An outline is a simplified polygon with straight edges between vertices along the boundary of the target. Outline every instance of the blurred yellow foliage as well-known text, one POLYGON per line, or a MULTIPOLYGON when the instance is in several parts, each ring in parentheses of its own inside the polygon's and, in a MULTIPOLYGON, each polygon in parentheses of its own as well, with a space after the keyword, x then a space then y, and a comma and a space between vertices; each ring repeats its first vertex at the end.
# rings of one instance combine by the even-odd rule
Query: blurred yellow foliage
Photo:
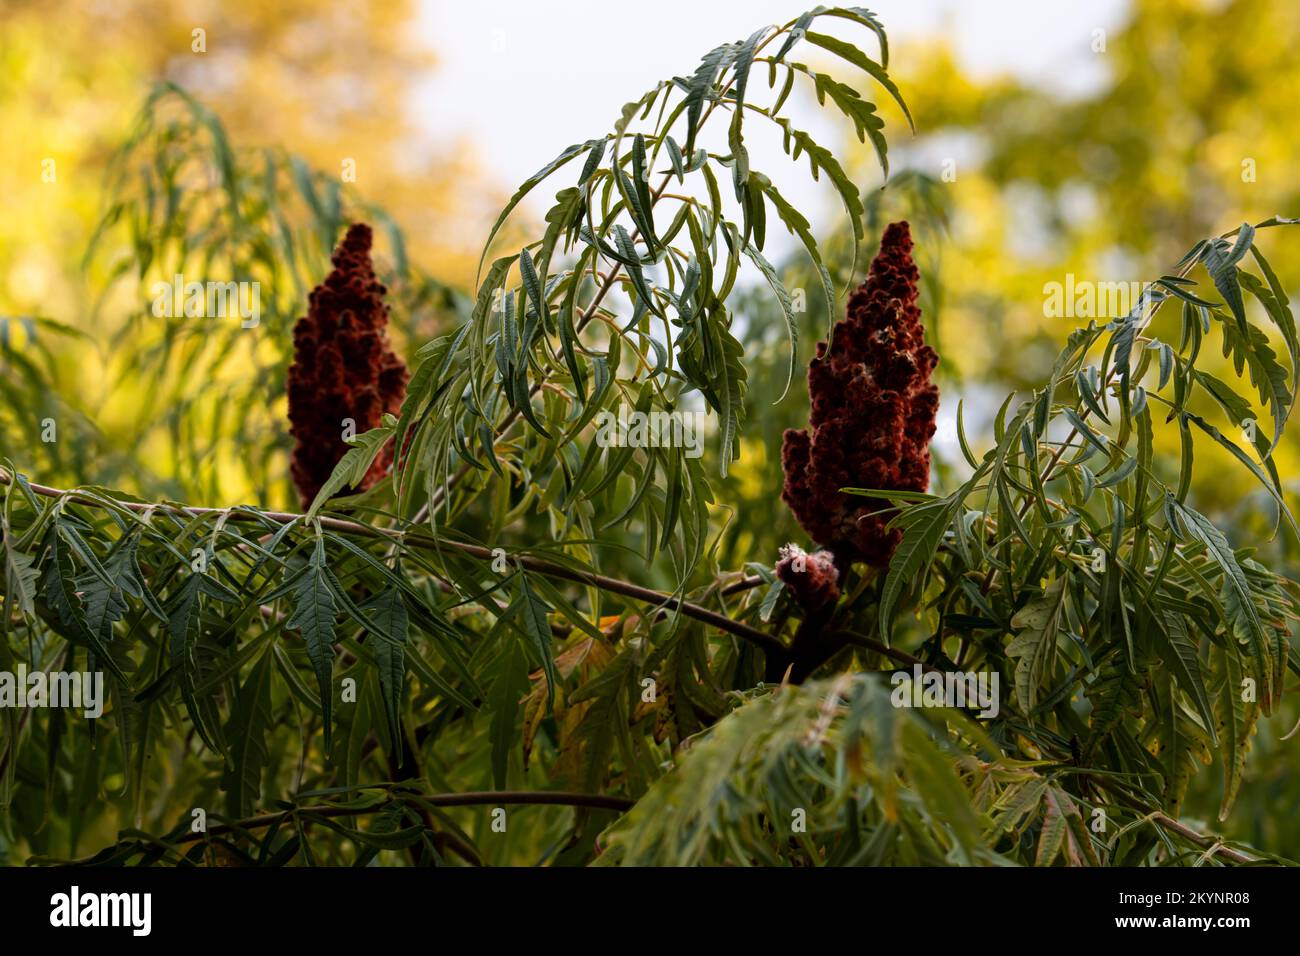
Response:
MULTIPOLYGON (((267 4, 249 0, 179 3, 154 0, 76 4, 17 1, 0 6, 0 110, 5 118, 5 135, 0 137, 0 190, 7 204, 0 226, 0 316, 48 316, 92 334, 92 341, 52 340, 59 396, 32 397, 30 409, 0 408, 0 421, 13 430, 12 416, 80 411, 106 447, 145 457, 184 494, 202 494, 217 486, 246 501, 253 495, 237 452, 197 466, 225 476, 203 486, 169 465, 177 443, 163 430, 140 439, 141 424, 177 411, 151 402, 147 382, 113 382, 110 341, 139 300, 119 295, 97 310, 108 277, 105 256, 82 272, 82 256, 107 203, 104 171, 151 89, 160 81, 173 81, 215 112, 236 148, 280 146, 388 209, 407 236, 407 252, 428 274, 458 287, 472 285, 478 240, 504 196, 478 179, 471 148, 462 143, 434 142, 413 123, 413 85, 437 64, 413 30, 414 2, 391 0, 342 5, 315 0, 267 4)), ((208 403, 188 411, 185 427, 220 433, 220 410, 208 403)), ((72 482, 96 479, 94 466, 77 475, 60 466, 41 478, 72 482)), ((10 345, 18 355, 33 356, 21 324, 10 323, 10 345)), ((9 441, 0 451, 25 459, 24 467, 52 467, 9 441)))
MULTIPOLYGON (((1073 277, 1095 283, 1148 281, 1173 272, 1180 257, 1201 238, 1271 217, 1300 214, 1300 181, 1294 176, 1294 108, 1300 92, 1300 5, 1253 1, 1136 0, 1124 25, 1105 38, 1105 51, 1094 51, 1089 34, 1078 37, 1077 57, 1098 57, 1106 77, 1098 88, 1067 94, 1027 85, 1009 74, 976 78, 962 69, 946 39, 900 47, 891 60, 918 126, 916 140, 895 136, 891 144, 900 168, 915 168, 943 182, 951 209, 951 233, 944 241, 942 312, 926 321, 942 325, 941 375, 992 387, 994 407, 1012 387, 1025 391, 1039 384, 1070 330, 1088 320, 1045 315, 1045 285, 1073 277)), ((1227 454, 1199 435, 1196 453, 1224 466, 1200 468, 1196 497, 1207 507, 1224 510, 1240 504, 1250 486, 1244 476, 1227 485, 1216 475, 1240 473, 1227 454)), ((1268 230, 1259 239, 1277 273, 1293 290, 1300 273, 1300 238, 1288 230, 1268 230)), ((1167 303, 1149 333, 1178 344, 1179 303, 1167 303)), ((1300 440, 1294 429, 1274 456, 1283 477, 1300 466, 1300 440)), ((1177 462, 1177 431, 1157 428, 1157 457, 1177 462)), ((857 146, 856 171, 867 182, 874 161, 866 147, 857 146)), ((1237 430, 1211 405, 1204 414, 1235 438, 1237 430)), ((1267 529, 1258 497, 1253 502, 1253 530, 1267 529)), ((903 119, 892 103, 879 104, 894 129, 903 119)), ((1262 427, 1271 432, 1271 419, 1256 395, 1255 407, 1262 427)), ((982 431, 988 416, 972 418, 968 400, 967 427, 982 431)), ((1262 308, 1251 302, 1252 320, 1269 327, 1262 308)), ((1217 300, 1204 272, 1192 276, 1217 300)), ((1207 340, 1207 353, 1220 348, 1217 330, 1207 340)))

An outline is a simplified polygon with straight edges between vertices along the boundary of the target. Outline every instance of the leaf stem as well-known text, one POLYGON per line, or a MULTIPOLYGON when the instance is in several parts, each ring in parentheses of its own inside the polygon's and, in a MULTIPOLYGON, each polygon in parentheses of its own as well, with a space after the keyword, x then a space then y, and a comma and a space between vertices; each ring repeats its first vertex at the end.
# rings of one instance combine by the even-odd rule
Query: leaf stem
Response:
MULTIPOLYGON (((673 595, 592 572, 572 568, 529 555, 521 555, 518 560, 527 569, 546 576, 591 586, 657 607, 675 606, 680 613, 751 642, 768 654, 780 658, 789 654, 784 644, 770 634, 713 610, 677 598, 673 595)), ((405 532, 368 525, 356 520, 319 516, 317 520, 322 527, 342 534, 391 540, 400 545, 436 550, 445 548, 487 561, 493 556, 490 548, 422 532, 405 532)), ((260 518, 282 525, 302 518, 301 513, 246 511, 221 508, 133 502, 110 499, 115 506, 137 512, 168 510, 194 517, 228 513, 230 521, 252 522, 260 518)), ((76 489, 65 490, 28 482, 28 487, 36 494, 96 507, 106 507, 104 500, 79 495, 76 489)), ((14 477, 0 467, 0 484, 11 484, 14 477)))
MULTIPOLYGON (((634 800, 620 796, 560 791, 485 791, 426 794, 415 792, 408 794, 396 790, 392 800, 400 800, 405 796, 420 804, 442 807, 455 807, 493 805, 542 805, 591 808, 625 812, 635 804, 634 800)), ((393 805, 391 800, 364 807, 330 805, 298 806, 282 811, 262 814, 231 823, 214 825, 203 832, 190 832, 172 841, 162 840, 157 842, 178 846, 205 841, 212 837, 270 827, 300 815, 334 818, 359 816, 384 810, 393 805)), ((94 857, 66 862, 68 866, 92 862, 94 857)))

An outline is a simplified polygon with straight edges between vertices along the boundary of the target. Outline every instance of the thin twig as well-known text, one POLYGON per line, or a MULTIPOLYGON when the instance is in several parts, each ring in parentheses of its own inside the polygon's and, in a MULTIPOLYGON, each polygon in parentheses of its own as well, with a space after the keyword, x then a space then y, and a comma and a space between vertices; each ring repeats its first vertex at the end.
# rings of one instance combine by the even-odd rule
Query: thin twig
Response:
MULTIPOLYGON (((675 607, 680 613, 751 642, 771 655, 782 656, 788 652, 785 646, 772 635, 720 613, 678 598, 670 594, 591 572, 571 568, 529 555, 522 555, 517 560, 525 568, 546 576, 591 586, 657 607, 675 607)), ((493 557, 492 549, 422 532, 408 532, 376 527, 352 520, 322 516, 315 519, 325 528, 344 534, 393 540, 406 547, 419 547, 429 550, 448 549, 487 561, 493 557)), ((170 511, 196 517, 217 514, 227 515, 230 521, 255 522, 260 518, 281 525, 304 518, 303 514, 137 502, 108 499, 117 507, 136 512, 170 511)), ((105 507, 105 502, 99 498, 85 496, 74 489, 66 490, 28 482, 28 486, 34 493, 47 497, 64 499, 93 507, 105 507)), ((12 476, 4 469, 0 469, 0 484, 12 484, 12 476)))
POLYGON ((1183 824, 1179 821, 1161 812, 1157 812, 1151 816, 1152 821, 1167 829, 1172 830, 1191 842, 1205 849, 1213 849, 1213 855, 1219 856, 1240 864, 1253 864, 1261 861, 1224 845, 1221 839, 1200 833, 1183 824))
MULTIPOLYGON (((594 316, 604 298, 613 286, 623 268, 622 263, 616 261, 608 275, 604 279, 592 300, 580 316, 575 326, 575 336, 580 335, 594 316)), ((442 504, 450 490, 466 477, 473 469, 469 463, 465 463, 442 485, 431 494, 428 503, 420 508, 413 522, 417 524, 442 504)), ((712 101, 697 124, 696 129, 703 128, 737 80, 733 77, 717 98, 712 101)), ((650 206, 651 211, 663 197, 674 173, 670 171, 665 173, 659 185, 652 192, 650 206)), ((517 407, 509 413, 495 432, 495 437, 500 438, 523 414, 517 407)), ((795 21, 791 21, 763 40, 755 50, 755 54, 762 51, 773 39, 785 32, 795 21)), ((539 379, 529 391, 529 400, 538 393, 549 374, 548 370, 543 369, 539 379)), ((633 231, 630 241, 634 244, 642 237, 639 228, 633 231)))
MULTIPOLYGON (((1069 433, 1054 451, 1039 477, 1039 485, 1043 486, 1056 477, 1056 471, 1060 461, 1075 439, 1080 434, 1078 426, 1072 425, 1069 433)), ((998 570, 995 566, 990 568, 981 585, 981 594, 989 593, 998 570)), ((1117 365, 1111 365, 1100 387, 1100 391, 1104 392, 1109 385, 1117 370, 1117 365)), ((1023 521, 1032 507, 1034 500, 1027 498, 1017 513, 1019 519, 1023 521)), ((1167 299, 1163 298, 1156 302, 1146 320, 1143 327, 1149 326, 1156 314, 1167 299)), ((1196 260, 1192 260, 1179 270, 1178 277, 1185 277, 1195 265, 1196 260)), ((1080 422, 1086 422, 1092 413, 1091 408, 1085 407, 1078 415, 1080 422)))
MULTIPOLYGON (((426 794, 415 792, 406 795, 395 792, 395 797, 409 796, 414 802, 441 807, 528 805, 542 805, 591 808, 625 812, 636 803, 632 799, 610 795, 557 791, 477 791, 473 792, 426 794)), ((177 846, 206 841, 213 837, 271 827, 300 814, 331 818, 359 816, 388 809, 391 802, 362 807, 329 805, 301 806, 282 811, 258 815, 228 824, 218 824, 202 832, 192 832, 170 841, 158 841, 177 846)), ((70 866, 89 862, 92 858, 70 861, 70 866)))
POLYGON ((914 666, 919 666, 926 672, 944 673, 941 669, 929 665, 920 659, 904 651, 894 648, 868 636, 849 630, 839 630, 834 632, 833 636, 842 638, 847 643, 871 650, 901 663, 914 666))

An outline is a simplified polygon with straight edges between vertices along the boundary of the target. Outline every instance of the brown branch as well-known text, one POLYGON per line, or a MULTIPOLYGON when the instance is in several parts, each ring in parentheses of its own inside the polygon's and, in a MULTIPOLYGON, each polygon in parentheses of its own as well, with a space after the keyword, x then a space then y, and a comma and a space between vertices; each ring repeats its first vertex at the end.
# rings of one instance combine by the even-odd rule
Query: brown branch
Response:
MULTIPOLYGON (((787 654, 787 649, 777 638, 752 626, 733 620, 725 615, 666 593, 595 573, 575 569, 528 555, 522 555, 517 560, 523 567, 546 576, 591 586, 657 607, 675 607, 682 614, 751 642, 768 654, 779 657, 787 654)), ((487 561, 493 557, 491 548, 418 532, 407 532, 371 526, 354 520, 321 516, 314 519, 324 528, 348 535, 388 539, 402 544, 431 550, 448 549, 487 561)), ((282 525, 304 518, 303 514, 137 502, 110 499, 113 505, 134 512, 170 511, 196 517, 211 515, 226 515, 230 521, 255 522, 260 518, 282 525)), ((47 497, 64 499, 93 507, 105 507, 103 500, 85 495, 74 489, 65 490, 28 482, 33 493, 47 497)), ((0 468, 0 484, 11 484, 14 478, 4 469, 0 468)))
POLYGON ((755 575, 753 576, 747 576, 722 588, 720 593, 725 596, 729 596, 733 594, 749 590, 760 586, 764 583, 764 579, 760 576, 755 575))
POLYGON ((849 644, 873 651, 900 663, 912 666, 918 665, 928 672, 944 673, 941 669, 933 667, 920 659, 904 651, 894 648, 868 636, 850 630, 837 630, 832 636, 840 638, 849 644))
MULTIPOLYGON (((478 791, 474 792, 428 794, 412 793, 408 794, 394 793, 396 799, 406 796, 423 804, 441 807, 528 805, 583 807, 625 812, 635 804, 633 799, 601 794, 589 794, 561 791, 478 791)), ((218 824, 203 832, 189 833, 172 841, 154 840, 172 847, 207 841, 211 837, 270 827, 298 815, 309 815, 329 818, 352 817, 378 812, 391 807, 391 802, 364 807, 347 807, 331 805, 301 806, 278 812, 262 814, 229 824, 218 824)), ((90 862, 93 856, 81 860, 61 861, 64 865, 77 865, 90 862)), ((455 840, 457 852, 472 850, 455 840)))
POLYGON ((1218 855, 1239 864, 1253 864, 1261 861, 1226 846, 1220 839, 1200 833, 1161 812, 1151 815, 1151 820, 1161 826, 1174 831, 1187 840, 1205 849, 1212 851, 1211 855, 1218 855))
POLYGON ((1226 846, 1222 838, 1204 834, 1191 828, 1161 811, 1149 811, 1142 801, 1125 791, 1094 780, 1097 784, 1117 798, 1118 802, 1143 815, 1145 819, 1157 825, 1173 831, 1194 844, 1209 851, 1211 856, 1217 855, 1238 864, 1255 864, 1263 861, 1226 846))

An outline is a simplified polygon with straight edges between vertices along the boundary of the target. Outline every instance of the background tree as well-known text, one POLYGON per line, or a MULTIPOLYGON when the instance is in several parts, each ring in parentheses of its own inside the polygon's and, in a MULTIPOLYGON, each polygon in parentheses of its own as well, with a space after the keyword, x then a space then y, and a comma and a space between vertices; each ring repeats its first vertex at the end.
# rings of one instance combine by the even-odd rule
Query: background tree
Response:
MULTIPOLYGON (((43 477, 56 482, 101 481, 151 496, 257 501, 285 507, 294 499, 287 478, 288 447, 275 423, 283 420, 285 352, 277 346, 255 357, 206 338, 211 328, 174 327, 179 343, 163 342, 149 313, 151 284, 180 271, 213 279, 207 257, 231 257, 221 267, 227 278, 244 271, 265 285, 264 321, 285 332, 305 307, 305 292, 318 280, 336 236, 289 233, 299 246, 290 251, 255 247, 284 235, 258 217, 328 218, 328 207, 316 212, 298 187, 312 171, 324 202, 339 186, 382 197, 402 230, 404 249, 389 248, 390 233, 380 231, 380 266, 388 279, 404 271, 407 254, 442 282, 465 288, 473 279, 475 240, 501 201, 479 177, 468 143, 432 142, 413 126, 406 105, 419 78, 437 65, 413 38, 414 5, 385 0, 348 9, 309 1, 269 6, 240 0, 205 6, 201 18, 183 5, 143 0, 129 4, 19 3, 0 9, 0 68, 6 78, 0 101, 10 129, 24 131, 0 142, 0 181, 10 199, 0 238, 0 429, 20 433, 43 477), (242 203, 243 232, 212 218, 236 204, 207 181, 223 171, 184 163, 184 152, 220 150, 233 143, 243 155, 236 166, 250 190, 268 167, 261 150, 273 151, 284 208, 267 211, 242 203), (130 216, 111 223, 82 271, 89 237, 116 201, 136 201, 130 216), (176 95, 160 95, 141 117, 141 101, 162 82, 177 83, 203 103, 192 110, 176 95), (135 122, 139 151, 119 158, 116 181, 106 182, 105 171, 135 122), (251 360, 261 370, 257 389, 231 382, 251 360), (55 417, 64 441, 39 442, 40 421, 55 417), (297 273, 292 288, 268 272, 271 259, 297 273), (243 456, 214 457, 214 449, 236 440, 249 451, 243 456), (295 168, 283 155, 286 148, 301 160, 295 168)), ((406 338, 413 316, 403 309, 395 316, 401 347, 412 349, 442 326, 436 309, 406 338)))
MULTIPOLYGON (((1220 448, 1294 532, 1274 452, 1294 394, 1297 335, 1273 255, 1290 221, 1264 218, 1195 236, 1148 275, 1157 281, 1129 313, 1079 327, 978 436, 948 418, 957 453, 936 470, 931 493, 859 487, 863 499, 892 501, 900 541, 887 567, 848 566, 821 633, 826 647, 803 685, 778 685, 805 613, 772 570, 782 543, 806 541, 790 517, 777 513, 779 428, 804 423, 803 360, 840 314, 884 224, 904 209, 918 236, 923 314, 950 301, 933 235, 953 205, 924 171, 901 175, 882 193, 804 129, 811 107, 842 117, 885 172, 891 158, 875 96, 909 122, 881 23, 861 9, 818 10, 711 50, 691 73, 662 82, 623 110, 611 133, 567 148, 519 189, 489 233, 473 300, 459 297, 401 258, 400 233, 366 197, 281 150, 249 150, 232 141, 215 113, 173 84, 157 88, 111 166, 108 212, 92 248, 141 279, 197 257, 213 274, 267 282, 274 335, 250 340, 232 326, 198 343, 187 326, 126 317, 116 348, 175 397, 197 386, 181 372, 215 352, 229 360, 215 393, 240 408, 239 463, 267 490, 277 483, 272 415, 257 418, 289 357, 286 332, 348 221, 372 220, 391 237, 394 316, 446 330, 418 348, 402 412, 361 437, 303 515, 228 504, 180 505, 90 485, 67 491, 21 476, 42 453, 28 438, 4 462, 4 668, 100 666, 110 674, 110 711, 94 729, 59 712, 5 711, 0 773, 9 857, 47 861, 94 849, 96 862, 939 863, 1242 863, 1288 852, 1286 844, 1225 845, 1210 828, 1244 790, 1253 728, 1277 717, 1296 659, 1288 644, 1294 585, 1207 518, 1193 492, 1206 447, 1220 448), (755 124, 774 126, 799 165, 828 182, 846 209, 846 233, 823 244, 744 145, 755 124), (891 673, 997 672, 1006 691, 996 719, 896 705, 891 673), (595 441, 598 415, 625 407, 654 412, 706 411, 712 424, 701 459, 678 447, 626 447, 595 441), (522 245, 505 230, 522 195, 544 188, 555 196, 542 224, 522 245), (1188 812, 1189 780, 1204 758, 1221 770, 1223 797, 1188 812), (779 222, 805 249, 791 270, 778 270, 762 251, 779 222), (392 476, 360 495, 341 497, 392 441, 392 476), (1235 438, 1263 383, 1255 442, 1235 438), (207 833, 190 832, 194 808, 208 811, 207 833), (130 236, 123 260, 104 244, 130 236)), ((167 455, 195 461, 212 421, 182 402, 167 455)), ((943 320, 926 328, 941 354, 959 346, 943 320)), ((139 444, 126 471, 147 474, 157 452, 139 444)), ((940 384, 947 408, 968 392, 940 384)))

